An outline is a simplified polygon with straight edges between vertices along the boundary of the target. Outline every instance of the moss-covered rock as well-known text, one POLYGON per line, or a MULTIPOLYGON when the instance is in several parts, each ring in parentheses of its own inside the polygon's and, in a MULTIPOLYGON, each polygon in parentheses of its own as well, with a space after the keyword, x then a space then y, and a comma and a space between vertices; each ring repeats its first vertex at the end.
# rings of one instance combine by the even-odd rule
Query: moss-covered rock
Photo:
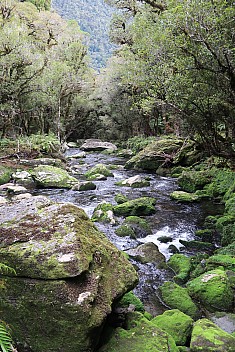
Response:
POLYGON ((135 233, 132 228, 128 225, 126 224, 124 224, 122 225, 115 230, 116 235, 119 235, 117 236, 122 237, 129 236, 134 239, 136 238, 135 233))
POLYGON ((161 286, 160 287, 160 291, 164 302, 168 305, 170 309, 179 309, 180 311, 193 318, 193 319, 198 317, 199 316, 199 312, 197 307, 189 295, 187 289, 180 286, 172 282, 166 282, 161 286))
POLYGON ((216 254, 214 255, 209 257, 206 262, 207 269, 210 270, 215 269, 219 267, 223 267, 226 270, 231 270, 235 272, 235 257, 230 255, 216 254))
POLYGON ((115 304, 116 307, 127 308, 130 306, 130 305, 135 307, 135 311, 138 311, 144 313, 145 311, 144 305, 140 299, 132 292, 134 291, 131 291, 127 293, 115 304))
POLYGON ((165 258, 163 254, 159 251, 158 246, 151 242, 147 243, 145 243, 140 245, 136 248, 127 250, 126 252, 129 256, 142 263, 154 263, 160 265, 164 263, 165 263, 165 258))
POLYGON ((227 193, 227 198, 230 198, 229 191, 233 186, 235 182, 235 173, 231 170, 226 169, 222 170, 216 168, 213 172, 213 177, 212 182, 205 187, 207 193, 213 197, 221 197, 227 193))
POLYGON ((111 311, 113 302, 133 288, 137 281, 136 271, 127 260, 125 255, 109 242, 106 237, 96 229, 83 210, 71 204, 56 204, 43 197, 33 197, 22 201, 1 206, 0 222, 1 240, 0 258, 2 262, 16 269, 16 277, 1 277, 0 298, 1 319, 11 325, 14 339, 23 344, 28 344, 33 351, 42 352, 49 351, 53 352, 68 351, 72 352, 83 351, 93 351, 98 342, 104 320, 111 311))
POLYGON ((209 252, 209 253, 214 251, 215 247, 215 245, 209 242, 205 242, 194 240, 189 241, 181 240, 180 238, 179 242, 186 248, 190 250, 196 250, 200 252, 209 252))
POLYGON ((127 330, 120 328, 116 329, 114 333, 108 343, 99 350, 99 352, 137 352, 141 351, 156 352, 168 352, 169 350, 172 352, 179 352, 173 338, 165 332, 153 324, 140 313, 136 312, 128 313, 127 318, 127 330))
POLYGON ((235 256, 235 241, 232 242, 232 243, 225 247, 221 248, 216 251, 216 253, 220 254, 227 255, 235 256))
POLYGON ((69 175, 67 171, 57 167, 45 165, 41 166, 39 166, 35 168, 32 172, 32 176, 38 186, 45 188, 51 187, 56 188, 70 188, 78 182, 77 179, 69 175))
POLYGON ((126 225, 128 225, 133 231, 136 237, 145 237, 148 235, 152 234, 152 231, 147 221, 144 219, 137 216, 129 216, 124 220, 123 224, 126 225))
POLYGON ((96 185, 92 182, 90 181, 86 181, 88 182, 84 182, 78 183, 74 186, 73 186, 72 190, 83 191, 94 190, 96 189, 96 185))
POLYGON ((145 148, 132 158, 125 164, 125 168, 129 169, 132 168, 136 169, 153 170, 157 170, 160 166, 164 165, 171 163, 173 160, 173 156, 178 149, 182 146, 184 140, 173 138, 164 138, 156 141, 152 143, 145 148))
POLYGON ((171 335, 174 339, 176 343, 176 345, 181 346, 186 345, 190 340, 190 338, 193 326, 193 319, 189 316, 177 309, 172 309, 174 310, 169 310, 158 316, 157 316, 151 320, 152 323, 157 326, 164 331, 171 335))
POLYGON ((12 172, 14 171, 9 168, 5 167, 1 165, 0 166, 0 185, 7 183, 10 181, 12 172))
POLYGON ((224 270, 220 269, 216 269, 207 272, 194 279, 187 284, 187 288, 190 296, 198 301, 211 312, 218 310, 223 311, 230 311, 233 306, 233 291, 230 286, 228 278, 224 270))
POLYGON ((155 206, 154 205, 156 204, 156 200, 154 198, 148 197, 143 197, 128 201, 124 203, 117 205, 113 207, 114 213, 115 215, 120 216, 131 216, 131 215, 135 216, 139 216, 150 215, 156 212, 155 206))
POLYGON ((115 195, 115 198, 114 198, 117 204, 121 204, 126 202, 128 201, 128 197, 122 194, 123 193, 119 193, 115 195))
POLYGON ((113 205, 104 201, 104 202, 101 203, 94 209, 93 214, 91 219, 96 222, 110 223, 113 225, 117 224, 116 223, 113 212, 113 205))
POLYGON ((200 200, 200 196, 199 196, 194 193, 190 193, 183 191, 175 191, 170 194, 171 199, 176 200, 180 202, 193 202, 198 201, 200 200))
POLYGON ((193 352, 235 352, 235 338, 231 335, 224 331, 218 327, 213 323, 207 319, 201 319, 196 322, 193 329, 191 341, 190 346, 190 351, 193 352))
POLYGON ((174 279, 176 283, 181 284, 185 283, 189 278, 191 267, 191 259, 181 254, 174 254, 174 255, 170 257, 169 261, 167 263, 170 268, 174 270, 174 271, 177 275, 174 276, 174 279))
POLYGON ((97 164, 85 173, 85 177, 89 180, 92 180, 94 175, 97 176, 97 174, 99 174, 103 175, 107 177, 111 176, 112 177, 114 176, 112 172, 108 169, 108 167, 103 164, 97 164))
POLYGON ((139 188, 146 187, 150 186, 150 181, 149 181, 145 179, 139 175, 135 175, 137 176, 134 176, 122 181, 118 181, 116 184, 116 185, 126 187, 139 188))
POLYGON ((183 171, 181 175, 178 179, 178 183, 182 190, 188 192, 193 193, 197 190, 198 190, 202 189, 205 185, 209 183, 211 179, 211 173, 208 171, 183 171))

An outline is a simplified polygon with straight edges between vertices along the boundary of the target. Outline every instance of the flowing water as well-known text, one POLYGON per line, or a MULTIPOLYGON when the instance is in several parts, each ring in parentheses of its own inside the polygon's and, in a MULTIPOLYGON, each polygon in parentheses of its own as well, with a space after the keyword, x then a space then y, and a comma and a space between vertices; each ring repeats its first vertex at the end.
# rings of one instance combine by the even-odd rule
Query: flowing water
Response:
MULTIPOLYGON (((61 202, 70 202, 84 209, 90 218, 95 207, 103 201, 116 204, 114 198, 117 193, 121 193, 125 195, 130 199, 146 196, 154 197, 157 201, 156 206, 156 213, 151 216, 145 217, 151 226, 152 231, 152 235, 136 240, 125 237, 120 237, 115 234, 116 225, 104 224, 96 223, 96 225, 109 239, 115 246, 121 250, 126 250, 135 247, 141 243, 150 242, 155 243, 168 260, 171 255, 168 248, 172 244, 178 248, 182 247, 179 240, 190 240, 194 239, 195 230, 201 226, 203 220, 208 213, 213 213, 214 207, 204 204, 181 204, 170 199, 170 193, 178 188, 176 180, 168 177, 161 177, 155 174, 149 174, 124 169, 125 159, 120 157, 99 153, 87 153, 86 158, 82 159, 72 159, 69 163, 71 167, 77 166, 77 172, 74 176, 79 180, 84 181, 84 173, 93 166, 99 163, 105 164, 108 166, 114 166, 112 171, 115 177, 109 177, 104 181, 94 181, 97 187, 96 190, 80 192, 71 190, 57 189, 45 189, 35 190, 34 194, 43 194, 50 197, 53 200, 61 202), (114 184, 118 181, 126 179, 137 174, 145 177, 148 176, 150 183, 150 187, 139 188, 121 187, 114 184), (169 243, 162 243, 157 239, 162 236, 169 236, 173 240, 169 243)), ((172 272, 166 269, 157 269, 154 264, 142 264, 132 261, 138 267, 139 283, 134 291, 139 298, 144 302, 146 310, 155 315, 164 310, 157 293, 157 288, 165 281, 172 277, 172 272)), ((73 148, 66 152, 67 156, 71 156, 80 153, 79 149, 73 148)), ((125 219, 119 218, 119 225, 125 219)), ((183 253, 188 254, 187 252, 183 250, 183 253)))

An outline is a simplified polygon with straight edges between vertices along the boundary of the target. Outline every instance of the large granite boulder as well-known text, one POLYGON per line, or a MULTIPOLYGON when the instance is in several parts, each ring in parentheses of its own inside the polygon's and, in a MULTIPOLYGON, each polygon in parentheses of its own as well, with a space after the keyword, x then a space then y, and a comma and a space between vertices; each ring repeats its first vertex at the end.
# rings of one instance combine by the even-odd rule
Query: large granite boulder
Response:
POLYGON ((16 269, 16 276, 1 277, 0 294, 0 304, 1 318, 11 326, 14 338, 20 351, 47 352, 67 351, 72 352, 93 352, 98 341, 105 319, 111 311, 113 302, 135 286, 137 279, 136 271, 123 254, 111 244, 105 236, 96 229, 83 210, 70 203, 54 203, 45 197, 40 196, 1 205, 0 220, 1 243, 0 248, 0 262, 16 269))
POLYGON ((113 144, 109 142, 102 142, 101 140, 97 139, 87 139, 84 143, 80 148, 81 150, 90 151, 104 151, 102 150, 116 151, 117 149, 117 147, 113 144))
POLYGON ((128 169, 132 168, 137 169, 152 170, 156 170, 162 166, 169 166, 173 162, 173 158, 175 154, 180 148, 183 144, 183 140, 174 138, 166 138, 164 139, 160 139, 150 144, 133 157, 126 163, 125 167, 128 169))
POLYGON ((67 171, 57 167, 46 165, 44 166, 43 165, 36 167, 32 172, 32 176, 36 183, 39 187, 48 188, 46 187, 61 188, 71 188, 79 181, 74 177, 69 175, 67 171))

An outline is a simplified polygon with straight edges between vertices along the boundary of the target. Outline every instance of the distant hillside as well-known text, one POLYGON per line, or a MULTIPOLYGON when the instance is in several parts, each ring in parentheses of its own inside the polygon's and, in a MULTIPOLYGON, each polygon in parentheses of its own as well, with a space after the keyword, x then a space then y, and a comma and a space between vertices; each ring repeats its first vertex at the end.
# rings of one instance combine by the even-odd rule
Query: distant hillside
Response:
POLYGON ((113 47, 109 40, 108 31, 109 33, 109 26, 113 11, 114 10, 104 3, 104 0, 75 0, 77 1, 69 0, 52 0, 52 7, 64 18, 69 19, 73 19, 77 20, 82 30, 87 31, 90 35, 90 45, 89 49, 92 57, 93 65, 96 68, 100 68, 104 66, 107 59, 111 54, 113 47))

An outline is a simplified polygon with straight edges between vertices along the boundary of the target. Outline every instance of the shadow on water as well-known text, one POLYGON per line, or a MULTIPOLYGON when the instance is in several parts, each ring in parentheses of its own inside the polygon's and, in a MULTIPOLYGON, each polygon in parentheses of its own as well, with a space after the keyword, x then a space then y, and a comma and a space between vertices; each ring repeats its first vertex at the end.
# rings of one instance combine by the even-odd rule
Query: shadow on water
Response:
MULTIPOLYGON (((214 204, 211 202, 205 202, 201 204, 185 204, 179 203, 170 199, 170 193, 178 188, 176 179, 166 177, 161 177, 155 174, 147 174, 150 181, 150 186, 142 188, 119 187, 115 185, 116 182, 138 174, 146 177, 147 173, 124 169, 125 159, 120 157, 98 153, 87 153, 87 157, 82 160, 72 159, 70 162, 70 166, 78 165, 78 173, 73 175, 80 181, 84 181, 84 173, 93 166, 99 163, 116 166, 112 171, 115 177, 110 177, 105 181, 95 181, 96 186, 96 190, 83 192, 60 189, 38 189, 33 192, 36 194, 43 194, 58 202, 70 202, 82 208, 83 208, 90 218, 96 206, 103 201, 116 204, 114 198, 116 194, 121 193, 131 199, 146 196, 154 197, 157 201, 155 214, 146 218, 150 225, 152 230, 152 234, 138 240, 134 240, 129 237, 120 237, 115 234, 116 227, 109 224, 96 223, 96 225, 109 239, 115 246, 121 250, 125 250, 136 247, 139 243, 154 242, 168 260, 170 256, 169 247, 170 244, 181 250, 182 246, 178 240, 185 240, 187 241, 195 239, 195 231, 202 226, 203 221, 207 215, 212 215, 218 213, 220 209, 219 205, 214 204), (161 243, 157 238, 164 236, 171 237, 171 243, 161 243)), ((172 271, 164 269, 157 269, 154 264, 141 264, 133 261, 133 264, 138 267, 139 283, 134 291, 144 303, 147 311, 155 315, 160 313, 164 308, 159 301, 157 294, 157 289, 163 282, 172 278, 172 271)), ((75 148, 68 151, 67 155, 71 156, 81 151, 75 148)), ((119 217, 118 222, 120 225, 124 219, 119 217)), ((183 247, 183 253, 187 255, 187 251, 183 247)))

